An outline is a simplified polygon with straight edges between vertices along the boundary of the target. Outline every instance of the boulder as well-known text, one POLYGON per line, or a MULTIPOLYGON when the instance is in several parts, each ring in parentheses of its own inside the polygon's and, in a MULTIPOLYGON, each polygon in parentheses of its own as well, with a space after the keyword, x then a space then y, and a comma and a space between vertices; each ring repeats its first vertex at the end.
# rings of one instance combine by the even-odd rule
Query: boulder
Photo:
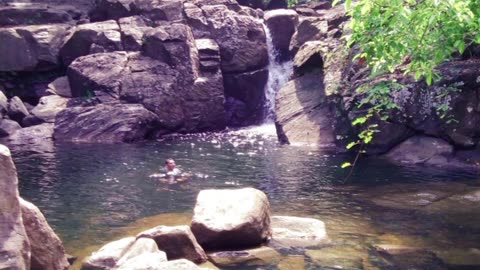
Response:
POLYGON ((0 269, 30 269, 30 245, 28 239, 22 220, 22 216, 19 199, 17 172, 9 150, 6 146, 0 144, 0 233, 0 242, 2 243, 0 247, 0 269))
POLYGON ((328 29, 328 22, 321 18, 315 17, 305 17, 299 24, 296 31, 293 35, 290 42, 289 48, 291 53, 295 55, 300 47, 308 41, 319 40, 325 39, 327 37, 328 29))
POLYGON ((11 28, 4 28, 0 29, 0 38, 2 41, 0 44, 0 57, 3 61, 0 61, 0 71, 21 71, 44 70, 57 68, 60 64, 59 57, 59 52, 64 40, 68 34, 71 27, 66 24, 53 24, 51 25, 27 26, 22 26, 11 28))
POLYGON ((340 103, 335 95, 327 95, 322 83, 323 79, 323 73, 310 73, 290 81, 277 93, 275 105, 275 110, 277 134, 280 140, 284 143, 289 143, 313 145, 323 148, 340 150, 344 149, 344 141, 341 140, 349 134, 349 122, 347 117, 342 115, 340 108, 340 103))
POLYGON ((385 157, 391 161, 403 164, 414 164, 437 165, 445 165, 448 163, 448 159, 453 155, 453 147, 442 139, 424 136, 414 136, 401 143, 386 154, 385 157))
POLYGON ((90 97, 94 96, 103 101, 107 101, 118 100, 121 88, 121 81, 126 72, 125 71, 128 60, 128 56, 126 52, 113 52, 109 53, 101 53, 89 55, 77 58, 69 67, 67 71, 67 75, 71 86, 71 90, 74 97, 90 97))
POLYGON ((135 0, 134 4, 132 8, 135 14, 141 14, 146 17, 153 21, 162 21, 177 22, 183 20, 183 6, 184 0, 157 0, 153 1, 149 0, 135 0))
POLYGON ((184 10, 187 21, 192 30, 194 37, 199 39, 202 38, 206 38, 210 37, 210 28, 209 23, 202 10, 202 9, 192 3, 186 2, 184 5, 184 10))
POLYGON ((196 39, 195 41, 196 49, 197 47, 200 63, 200 67, 201 71, 208 72, 216 72, 220 67, 220 50, 218 45, 213 39, 209 39, 203 38, 205 39, 196 39))
POLYGON ((196 263, 202 263, 206 261, 207 257, 204 251, 195 238, 189 226, 159 226, 143 232, 136 237, 140 238, 144 237, 153 239, 157 244, 159 249, 165 252, 169 260, 181 259, 182 258, 187 259, 196 263))
POLYGON ((8 111, 7 113, 10 119, 14 120, 18 122, 21 122, 29 113, 26 107, 22 101, 19 97, 15 96, 16 97, 11 98, 8 105, 8 111))
POLYGON ((0 93, 0 119, 7 113, 8 109, 8 100, 4 93, 1 90, 0 93))
POLYGON ((73 33, 64 44, 60 50, 60 55, 64 65, 67 66, 71 64, 76 58, 90 54, 104 52, 121 51, 123 48, 121 38, 120 28, 117 22, 112 20, 102 22, 83 24, 76 27, 73 33))
POLYGON ((31 269, 42 270, 54 269, 59 270, 64 270, 68 269, 70 265, 67 260, 67 256, 65 252, 65 249, 61 241, 49 225, 40 210, 33 204, 22 199, 20 199, 20 203, 22 214, 23 222, 31 247, 31 269))
POLYGON ((157 244, 153 239, 145 238, 137 238, 133 244, 117 262, 115 267, 122 267, 126 269, 129 266, 135 265, 135 263, 139 263, 143 260, 139 259, 141 258, 145 259, 150 257, 150 259, 144 261, 148 264, 156 263, 157 264, 167 261, 167 257, 165 252, 159 250, 157 244))
POLYGON ((60 96, 52 95, 50 96, 45 96, 40 99, 36 107, 31 110, 31 116, 32 116, 40 120, 41 122, 54 123, 56 115, 61 111, 66 108, 69 99, 60 96))
POLYGON ((149 31, 154 28, 149 26, 145 20, 140 16, 130 16, 132 17, 120 18, 119 23, 120 29, 122 36, 123 47, 125 51, 140 51, 143 45, 143 42, 145 38, 145 32, 149 31))
POLYGON ((92 22, 96 22, 110 20, 117 20, 121 18, 130 16, 134 15, 133 7, 135 0, 97 0, 94 7, 89 13, 90 18, 92 22))
POLYGON ((128 237, 109 243, 105 245, 99 250, 91 254, 82 264, 82 269, 88 270, 101 269, 111 269, 115 267, 117 263, 120 259, 129 249, 135 242, 135 237, 128 237))
POLYGON ((269 244, 276 247, 286 248, 297 247, 308 247, 328 244, 330 241, 327 234, 324 222, 311 218, 307 218, 284 216, 271 216, 272 238, 269 244))
POLYGON ((236 12, 240 11, 241 7, 240 6, 236 0, 195 0, 191 1, 196 5, 203 9, 206 6, 221 6, 225 7, 229 10, 236 12))
POLYGON ((58 78, 53 81, 47 86, 48 88, 46 91, 47 94, 56 95, 67 98, 69 98, 73 97, 73 96, 67 76, 63 76, 58 78))
POLYGON ((293 60, 293 66, 295 74, 299 76, 309 73, 317 69, 323 69, 324 65, 324 61, 323 56, 328 52, 323 41, 307 41, 300 47, 293 60))
POLYGON ((9 119, 0 119, 0 137, 4 137, 9 136, 16 132, 18 130, 22 128, 17 122, 9 119))
POLYGON ((232 106, 226 106, 227 114, 229 116, 228 121, 229 125, 236 126, 243 126, 251 124, 258 124, 263 120, 265 113, 264 105, 265 99, 265 86, 267 82, 269 73, 267 69, 261 69, 250 72, 229 74, 224 72, 224 83, 225 95, 228 99, 230 97, 242 102, 246 107, 241 108, 241 112, 238 112, 236 107, 232 106))
POLYGON ((16 132, 9 136, 9 143, 17 145, 24 145, 41 143, 47 142, 52 140, 54 125, 51 123, 45 123, 43 124, 37 125, 29 127, 26 127, 16 131, 16 132))
POLYGON ((87 142, 102 142, 106 143, 129 142, 141 140, 145 138, 158 124, 158 118, 153 112, 149 111, 139 104, 120 104, 112 105, 100 104, 100 105, 89 107, 70 107, 58 113, 55 122, 54 139, 58 141, 87 142))
POLYGON ((251 188, 245 188, 234 190, 202 190, 198 195, 191 226, 191 229, 200 245, 206 249, 235 248, 250 247, 258 245, 265 241, 271 235, 270 220, 270 212, 268 199, 264 193, 258 190, 251 188))
MULTIPOLYGON (((168 269, 166 268, 162 268, 162 266, 167 260, 164 252, 158 251, 153 253, 149 252, 142 253, 124 262, 118 264, 118 266, 114 269, 121 270, 143 270, 147 269, 151 270, 162 269, 168 269)), ((180 269, 178 268, 169 268, 172 269, 180 269)), ((193 262, 192 264, 196 266, 193 262)))
POLYGON ((209 260, 213 262, 216 265, 222 267, 233 267, 236 265, 261 266, 267 265, 276 264, 280 261, 281 257, 280 253, 271 248, 267 247, 261 247, 257 248, 250 249, 244 250, 224 251, 209 253, 208 256, 209 260))
POLYGON ((271 35, 273 45, 278 54, 278 60, 283 61, 287 60, 291 58, 289 51, 289 47, 291 39, 296 30, 297 26, 299 22, 298 14, 294 10, 284 9, 277 9, 271 11, 265 12, 264 17, 265 23, 269 30, 271 35))
POLYGON ((0 27, 16 26, 23 25, 41 25, 63 23, 70 23, 77 17, 81 15, 73 6, 65 5, 47 5, 39 3, 18 3, 19 1, 15 1, 16 3, 11 3, 5 4, 0 7, 0 27))
POLYGON ((219 44, 221 57, 221 65, 223 73, 240 73, 259 69, 265 67, 268 63, 268 55, 265 32, 261 23, 253 17, 240 15, 224 6, 215 5, 217 6, 203 6, 202 9, 209 22, 210 26, 211 37, 219 44))

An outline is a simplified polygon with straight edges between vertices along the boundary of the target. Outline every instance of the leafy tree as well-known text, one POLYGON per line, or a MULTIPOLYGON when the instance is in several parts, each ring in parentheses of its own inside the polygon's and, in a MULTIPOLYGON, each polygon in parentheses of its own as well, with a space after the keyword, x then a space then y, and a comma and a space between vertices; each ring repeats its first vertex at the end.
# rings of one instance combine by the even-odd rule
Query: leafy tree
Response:
MULTIPOLYGON (((458 53, 462 54, 470 47, 480 43, 480 0, 358 0, 354 2, 350 0, 344 0, 347 13, 351 18, 346 37, 348 46, 354 45, 360 50, 355 57, 365 62, 370 68, 372 78, 391 73, 402 73, 406 75, 412 75, 416 79, 424 79, 428 85, 441 77, 436 69, 437 65, 452 58, 458 53)), ((378 131, 375 124, 369 124, 368 120, 375 115, 384 120, 388 117, 385 111, 395 108, 395 104, 389 101, 390 90, 400 87, 395 81, 379 81, 379 83, 367 83, 361 86, 356 90, 362 92, 365 97, 358 106, 370 105, 366 115, 359 117, 353 121, 352 125, 364 125, 364 129, 359 135, 359 140, 348 144, 347 149, 361 144, 359 153, 363 152, 363 146, 372 140, 374 133, 378 131)), ((347 161, 342 167, 351 166, 347 161)), ((333 5, 337 4, 340 0, 334 0, 333 5)))

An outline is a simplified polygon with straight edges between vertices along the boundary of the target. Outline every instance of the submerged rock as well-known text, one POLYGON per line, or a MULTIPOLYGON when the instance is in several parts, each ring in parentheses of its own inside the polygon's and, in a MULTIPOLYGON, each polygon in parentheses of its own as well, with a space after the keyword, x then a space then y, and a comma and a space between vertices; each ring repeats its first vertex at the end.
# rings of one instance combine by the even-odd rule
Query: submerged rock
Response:
POLYGON ((272 238, 269 244, 275 247, 287 248, 294 247, 305 247, 323 245, 328 244, 330 241, 327 235, 324 222, 316 219, 285 216, 271 216, 272 238))
POLYGON ((275 264, 279 262, 281 258, 280 253, 271 248, 267 247, 261 247, 257 248, 244 250, 225 251, 216 252, 208 254, 208 258, 216 265, 223 267, 231 267, 237 265, 259 266, 264 265, 271 264, 275 264))
POLYGON ((376 251, 388 261, 392 263, 394 268, 399 270, 422 269, 428 269, 443 270, 449 269, 442 260, 437 257, 434 253, 425 249, 414 247, 405 246, 387 245, 376 245, 374 247, 376 251))
POLYGON ((262 243, 271 235, 269 202, 265 194, 258 190, 251 188, 246 188, 235 190, 202 190, 198 195, 191 226, 192 231, 200 244, 206 249, 235 248, 240 248, 256 246, 262 243))

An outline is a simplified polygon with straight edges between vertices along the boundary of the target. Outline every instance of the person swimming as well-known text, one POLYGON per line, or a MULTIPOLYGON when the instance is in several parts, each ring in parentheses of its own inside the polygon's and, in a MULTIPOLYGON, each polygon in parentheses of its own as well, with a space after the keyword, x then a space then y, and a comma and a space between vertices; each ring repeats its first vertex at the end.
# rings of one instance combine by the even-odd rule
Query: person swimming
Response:
POLYGON ((176 164, 174 160, 170 158, 169 158, 165 160, 165 165, 162 170, 161 172, 166 174, 168 176, 181 176, 182 173, 181 172, 177 167, 176 169, 176 164))
POLYGON ((159 180, 166 183, 173 184, 187 180, 191 175, 192 174, 186 173, 182 173, 182 171, 176 167, 176 164, 174 160, 170 158, 169 158, 165 160, 165 164, 164 166, 160 171, 160 173, 156 173, 149 176, 152 177, 157 178, 161 178, 159 180))

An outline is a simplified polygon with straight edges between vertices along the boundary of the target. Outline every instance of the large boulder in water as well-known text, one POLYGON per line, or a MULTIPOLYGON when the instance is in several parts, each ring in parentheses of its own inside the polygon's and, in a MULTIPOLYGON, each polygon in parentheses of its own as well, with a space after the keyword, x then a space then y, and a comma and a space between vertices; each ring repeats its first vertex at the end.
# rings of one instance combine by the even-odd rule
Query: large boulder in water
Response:
POLYGON ((166 253, 169 260, 179 259, 184 258, 197 263, 201 263, 206 261, 207 257, 204 251, 195 238, 189 226, 159 226, 143 232, 138 235, 137 238, 144 237, 154 239, 160 249, 166 253))
POLYGON ((31 269, 46 270, 50 269, 63 270, 67 269, 70 265, 67 260, 65 249, 61 241, 49 225, 43 215, 37 207, 31 203, 21 199, 20 202, 22 214, 23 222, 31 247, 31 269))
POLYGON ((23 120, 24 126, 30 126, 25 124, 25 121, 32 117, 34 122, 41 123, 45 122, 49 123, 53 123, 57 114, 64 109, 65 109, 69 100, 70 99, 54 95, 49 96, 45 96, 40 99, 36 107, 31 110, 31 115, 23 120))
POLYGON ((109 143, 138 141, 144 139, 158 124, 158 118, 153 112, 149 111, 139 104, 118 104, 114 105, 98 104, 100 105, 89 107, 71 107, 64 110, 57 115, 55 123, 54 139, 58 141, 89 142, 102 142, 109 143))
POLYGON ((272 234, 272 238, 269 244, 278 247, 286 248, 295 247, 305 247, 323 245, 328 244, 330 241, 327 234, 324 222, 311 218, 307 218, 284 216, 271 216, 272 234))
POLYGON ((129 249, 134 245, 135 241, 135 237, 128 237, 112 242, 105 245, 99 250, 87 258, 85 260, 82 265, 82 269, 111 269, 115 267, 122 256, 126 254, 129 249))
POLYGON ((200 244, 207 249, 234 248, 250 247, 258 245, 265 241, 271 235, 270 218, 270 211, 268 199, 264 193, 258 190, 251 188, 233 190, 202 190, 198 195, 191 226, 192 231, 200 244))
POLYGON ((2 243, 0 247, 0 269, 30 269, 30 245, 28 239, 22 220, 22 216, 19 199, 17 173, 9 149, 5 146, 0 144, 0 233, 0 242, 2 243))

